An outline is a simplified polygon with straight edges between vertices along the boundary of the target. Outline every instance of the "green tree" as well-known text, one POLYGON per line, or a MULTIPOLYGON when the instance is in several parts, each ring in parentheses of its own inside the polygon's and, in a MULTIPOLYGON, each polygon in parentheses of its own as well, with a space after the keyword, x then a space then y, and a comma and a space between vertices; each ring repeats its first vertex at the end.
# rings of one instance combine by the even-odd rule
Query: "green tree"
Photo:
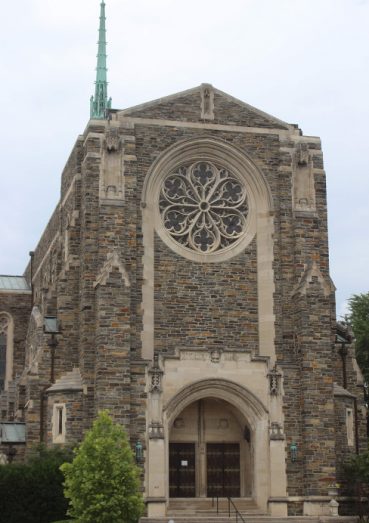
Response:
POLYGON ((65 476, 65 495, 70 501, 69 515, 77 519, 79 523, 136 523, 143 512, 143 501, 139 489, 138 469, 134 463, 133 457, 124 431, 121 427, 114 423, 107 412, 103 411, 99 415, 92 427, 75 453, 75 457, 72 463, 62 464, 61 469, 65 476))
POLYGON ((366 383, 369 383, 369 292, 360 294, 354 295, 349 299, 349 313, 346 318, 346 319, 352 328, 356 339, 355 348, 356 346, 356 358, 364 377, 366 383))

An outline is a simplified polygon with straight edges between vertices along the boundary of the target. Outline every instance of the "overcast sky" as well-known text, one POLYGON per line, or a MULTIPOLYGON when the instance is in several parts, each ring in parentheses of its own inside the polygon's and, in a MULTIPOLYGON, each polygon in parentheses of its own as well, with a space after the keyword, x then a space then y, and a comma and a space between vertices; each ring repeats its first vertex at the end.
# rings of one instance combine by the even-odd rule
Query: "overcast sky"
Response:
MULTIPOLYGON (((321 136, 323 145, 328 192, 331 274, 337 288, 337 314, 344 312, 345 301, 352 293, 369 292, 369 150, 369 0, 106 0, 108 43, 109 89, 114 108, 124 108, 190 88, 206 82, 289 123, 298 123, 305 135, 321 136)), ((85 129, 89 116, 89 98, 93 91, 99 9, 99 0, 19 0, 15 2, 1 2, 2 26, 0 37, 0 99, 2 118, 1 130, 0 274, 22 274, 28 260, 28 252, 34 248, 58 200, 61 172, 77 136, 85 129)))

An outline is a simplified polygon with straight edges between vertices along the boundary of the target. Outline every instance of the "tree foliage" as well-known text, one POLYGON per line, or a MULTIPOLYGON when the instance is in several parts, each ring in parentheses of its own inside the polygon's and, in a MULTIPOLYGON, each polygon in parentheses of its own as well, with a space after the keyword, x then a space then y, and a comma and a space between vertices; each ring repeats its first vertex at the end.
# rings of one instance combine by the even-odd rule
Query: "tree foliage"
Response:
POLYGON ((368 523, 369 519, 369 451, 366 451, 358 455, 353 456, 344 466, 345 477, 349 480, 343 495, 354 496, 356 500, 355 512, 359 517, 359 521, 368 523))
POLYGON ((76 451, 73 462, 62 465, 61 469, 65 476, 65 495, 70 501, 70 507, 68 514, 77 519, 79 523, 136 523, 143 512, 143 501, 139 489, 138 469, 134 463, 132 453, 123 429, 114 423, 107 412, 103 411, 99 415, 92 428, 86 435, 80 446, 76 451))
POLYGON ((349 314, 346 319, 351 326, 356 339, 355 348, 356 346, 356 358, 364 377, 366 383, 369 383, 369 292, 367 293, 358 294, 352 296, 349 301, 349 314))

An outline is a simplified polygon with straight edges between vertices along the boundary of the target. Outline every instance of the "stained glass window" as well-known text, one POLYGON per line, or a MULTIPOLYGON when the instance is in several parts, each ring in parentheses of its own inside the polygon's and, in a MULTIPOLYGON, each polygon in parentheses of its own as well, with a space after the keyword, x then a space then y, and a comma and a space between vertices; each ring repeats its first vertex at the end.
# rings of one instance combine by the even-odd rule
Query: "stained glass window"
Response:
POLYGON ((160 196, 160 212, 165 229, 175 241, 188 248, 202 254, 208 254, 220 251, 235 243, 244 235, 247 226, 248 204, 246 189, 242 181, 231 172, 210 162, 203 161, 181 166, 167 176, 163 181, 160 196))

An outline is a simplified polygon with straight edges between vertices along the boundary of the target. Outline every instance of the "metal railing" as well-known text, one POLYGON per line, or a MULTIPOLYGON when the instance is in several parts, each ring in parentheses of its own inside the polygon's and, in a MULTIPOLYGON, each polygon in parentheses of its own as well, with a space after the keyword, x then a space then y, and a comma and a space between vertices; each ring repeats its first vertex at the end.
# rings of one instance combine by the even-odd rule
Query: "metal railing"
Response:
MULTIPOLYGON (((233 507, 234 511, 235 517, 236 519, 236 523, 240 522, 245 523, 247 523, 246 522, 242 515, 239 511, 231 497, 226 497, 226 498, 228 502, 228 514, 229 518, 231 518, 232 510, 233 507)), ((212 507, 216 506, 216 513, 218 514, 220 513, 219 508, 219 496, 213 496, 212 501, 212 507)))

